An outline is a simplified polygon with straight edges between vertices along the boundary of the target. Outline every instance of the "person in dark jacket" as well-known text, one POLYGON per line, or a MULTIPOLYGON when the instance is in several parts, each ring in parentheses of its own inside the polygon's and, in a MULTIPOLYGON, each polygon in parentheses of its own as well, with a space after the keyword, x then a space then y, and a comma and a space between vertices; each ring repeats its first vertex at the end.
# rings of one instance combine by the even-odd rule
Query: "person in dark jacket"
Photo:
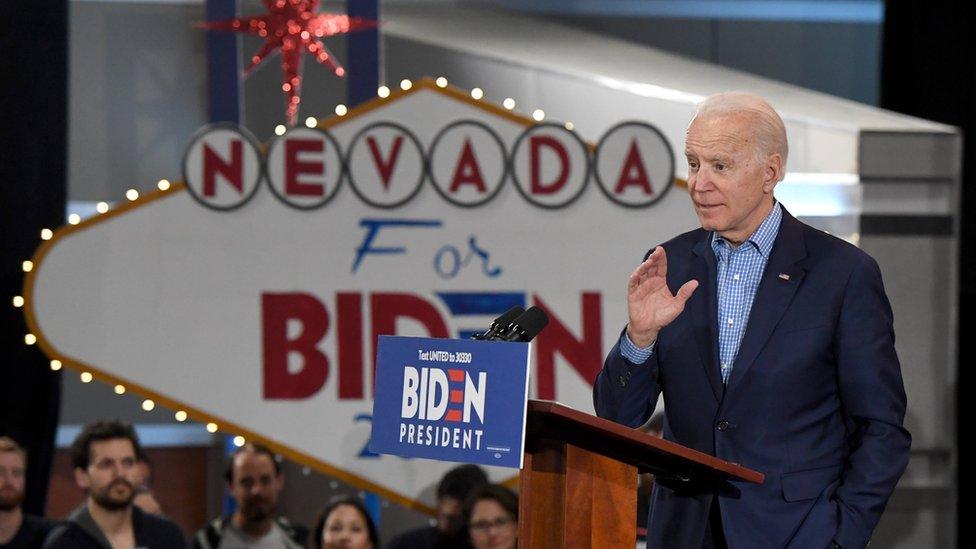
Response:
POLYGON ((653 490, 646 547, 865 548, 910 458, 911 435, 904 425, 907 399, 896 349, 892 313, 877 261, 855 246, 795 219, 773 194, 785 174, 788 147, 785 123, 768 101, 748 92, 714 94, 700 103, 685 135, 689 196, 701 226, 654 247, 628 280, 628 322, 594 383, 594 406, 598 416, 635 428, 646 421, 663 395, 665 403, 664 439, 764 473, 764 482, 659 479, 653 490))
POLYGON ((137 468, 137 455, 141 452, 137 435, 130 424, 113 420, 95 422, 86 426, 72 444, 71 453, 75 481, 87 494, 85 502, 70 515, 68 519, 54 528, 45 541, 43 549, 113 549, 117 548, 182 549, 186 547, 183 531, 174 523, 162 517, 147 514, 133 504, 140 474, 137 468))
POLYGON ((23 513, 21 506, 25 495, 27 455, 23 447, 9 437, 0 436, 0 549, 35 549, 40 547, 52 526, 50 522, 42 518, 23 513))
POLYGON ((387 545, 385 549, 441 549, 462 546, 466 543, 464 530, 463 503, 472 491, 488 482, 488 477, 480 467, 468 464, 453 468, 442 477, 437 489, 437 521, 435 525, 406 532, 395 538, 387 545))

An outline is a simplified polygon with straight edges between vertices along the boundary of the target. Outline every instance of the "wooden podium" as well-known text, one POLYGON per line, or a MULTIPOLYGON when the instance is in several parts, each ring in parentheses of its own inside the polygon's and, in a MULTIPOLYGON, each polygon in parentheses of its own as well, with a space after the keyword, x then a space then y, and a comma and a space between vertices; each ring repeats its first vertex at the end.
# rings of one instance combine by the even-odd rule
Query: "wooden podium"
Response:
POLYGON ((634 547, 636 542, 637 472, 649 472, 681 482, 702 482, 732 480, 763 483, 763 474, 688 448, 550 401, 528 400, 524 464, 520 475, 519 546, 525 548, 587 547, 634 547))

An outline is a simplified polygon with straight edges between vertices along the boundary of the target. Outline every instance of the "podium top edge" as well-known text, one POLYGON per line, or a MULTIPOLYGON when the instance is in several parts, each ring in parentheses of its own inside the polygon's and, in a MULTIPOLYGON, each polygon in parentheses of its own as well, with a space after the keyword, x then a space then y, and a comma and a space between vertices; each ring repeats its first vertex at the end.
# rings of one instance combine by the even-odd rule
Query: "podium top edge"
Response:
MULTIPOLYGON (((527 404, 527 418, 532 427, 526 436, 536 436, 540 438, 560 439, 579 446, 589 446, 599 452, 608 447, 605 443, 618 448, 625 448, 627 454, 636 454, 642 451, 648 452, 660 459, 679 464, 683 468, 701 469, 728 480, 736 480, 759 484, 764 483, 765 475, 736 463, 725 461, 716 457, 599 417, 567 406, 555 401, 530 399, 527 404), (567 423, 574 428, 566 429, 567 423)), ((629 459, 618 455, 617 459, 637 465, 640 459, 629 459)))

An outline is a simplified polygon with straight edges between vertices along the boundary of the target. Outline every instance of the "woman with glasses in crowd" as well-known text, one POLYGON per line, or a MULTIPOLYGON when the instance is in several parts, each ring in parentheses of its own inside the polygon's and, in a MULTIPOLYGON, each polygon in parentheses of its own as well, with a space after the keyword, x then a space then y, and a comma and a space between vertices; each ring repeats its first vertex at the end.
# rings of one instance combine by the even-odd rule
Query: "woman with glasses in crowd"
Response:
POLYGON ((474 549, 513 549, 517 547, 518 525, 518 496, 511 490, 498 484, 488 484, 480 487, 470 494, 465 503, 465 516, 470 543, 474 549))

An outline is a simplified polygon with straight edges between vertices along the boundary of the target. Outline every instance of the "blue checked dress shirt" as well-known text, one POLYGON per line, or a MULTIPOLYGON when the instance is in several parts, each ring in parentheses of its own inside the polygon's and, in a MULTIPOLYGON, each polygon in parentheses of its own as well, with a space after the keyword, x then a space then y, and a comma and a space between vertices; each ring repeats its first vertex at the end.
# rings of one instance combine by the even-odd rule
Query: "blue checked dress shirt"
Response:
MULTIPOLYGON (((719 352, 721 375, 724 383, 728 382, 749 317, 753 301, 778 232, 783 212, 776 201, 771 211, 750 238, 737 248, 732 248, 728 242, 716 233, 712 235, 711 246, 717 260, 717 273, 719 352)), ((642 364, 652 355, 654 344, 644 348, 637 347, 625 332, 620 341, 620 353, 634 364, 642 364)))

